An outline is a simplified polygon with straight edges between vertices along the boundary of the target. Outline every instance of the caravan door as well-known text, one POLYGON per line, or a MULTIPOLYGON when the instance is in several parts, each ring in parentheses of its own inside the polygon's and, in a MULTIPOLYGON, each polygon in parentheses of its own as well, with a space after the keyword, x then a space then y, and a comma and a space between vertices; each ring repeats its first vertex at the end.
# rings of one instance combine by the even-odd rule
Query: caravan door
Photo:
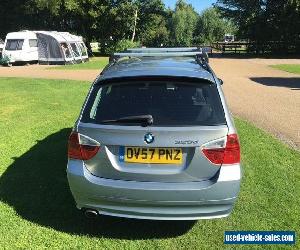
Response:
POLYGON ((35 39, 28 39, 28 44, 27 44, 24 46, 28 45, 28 51, 27 56, 30 62, 31 61, 36 61, 37 63, 38 59, 38 42, 37 38, 33 38, 35 39))

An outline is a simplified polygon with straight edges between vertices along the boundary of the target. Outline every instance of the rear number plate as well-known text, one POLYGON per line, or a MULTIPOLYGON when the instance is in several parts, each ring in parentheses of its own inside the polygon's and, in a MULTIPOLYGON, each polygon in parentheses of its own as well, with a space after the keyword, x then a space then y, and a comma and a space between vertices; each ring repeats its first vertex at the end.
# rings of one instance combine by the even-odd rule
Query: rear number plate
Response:
POLYGON ((119 157, 121 162, 122 161, 130 163, 140 163, 165 164, 182 164, 183 158, 182 149, 178 148, 153 148, 131 147, 120 147, 120 152, 119 157))

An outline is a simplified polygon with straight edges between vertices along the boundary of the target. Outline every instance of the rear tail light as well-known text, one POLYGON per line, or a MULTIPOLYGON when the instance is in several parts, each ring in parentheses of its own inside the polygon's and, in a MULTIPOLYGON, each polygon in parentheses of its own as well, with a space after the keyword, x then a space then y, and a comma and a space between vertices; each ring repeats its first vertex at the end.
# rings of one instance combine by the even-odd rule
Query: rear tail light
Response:
POLYGON ((76 132, 72 132, 70 135, 68 143, 68 157, 73 159, 88 160, 92 158, 96 155, 100 148, 100 143, 86 136, 80 134, 76 132))
POLYGON ((236 134, 231 134, 223 138, 209 142, 207 143, 202 146, 202 151, 203 153, 209 161, 216 165, 229 164, 233 164, 240 163, 240 147, 238 137, 236 134))

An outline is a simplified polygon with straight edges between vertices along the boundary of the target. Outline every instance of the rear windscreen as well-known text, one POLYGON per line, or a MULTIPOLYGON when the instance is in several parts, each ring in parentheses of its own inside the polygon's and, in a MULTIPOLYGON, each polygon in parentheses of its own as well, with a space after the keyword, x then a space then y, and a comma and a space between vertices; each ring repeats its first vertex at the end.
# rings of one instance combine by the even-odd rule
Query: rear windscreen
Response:
MULTIPOLYGON (((182 126, 215 125, 226 124, 225 117, 218 91, 215 84, 201 83, 169 82, 144 81, 142 82, 125 83, 99 86, 95 86, 83 111, 82 122, 99 124, 106 120, 113 120, 131 116, 152 115, 153 119, 153 126, 182 126)), ((130 125, 122 123, 117 125, 130 125)))

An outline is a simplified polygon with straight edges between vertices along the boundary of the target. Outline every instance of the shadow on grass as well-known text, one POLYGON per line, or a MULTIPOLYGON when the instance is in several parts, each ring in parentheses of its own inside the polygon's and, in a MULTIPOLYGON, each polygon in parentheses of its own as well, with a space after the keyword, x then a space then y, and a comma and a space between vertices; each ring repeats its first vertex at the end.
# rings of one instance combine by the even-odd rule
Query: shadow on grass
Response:
POLYGON ((81 212, 76 209, 73 199, 69 190, 66 174, 67 154, 66 149, 67 139, 71 129, 64 129, 55 133, 40 141, 27 152, 13 162, 0 178, 0 199, 14 208, 19 215, 25 219, 43 226, 52 228, 66 233, 123 239, 146 239, 175 237, 184 234, 193 226, 195 222, 183 221, 176 222, 168 221, 156 221, 125 219, 105 216, 101 216, 97 219, 93 220, 86 219, 81 212))
POLYGON ((277 77, 252 77, 249 79, 255 82, 266 86, 270 86, 283 87, 290 88, 293 90, 300 90, 300 77, 287 78, 277 77))

